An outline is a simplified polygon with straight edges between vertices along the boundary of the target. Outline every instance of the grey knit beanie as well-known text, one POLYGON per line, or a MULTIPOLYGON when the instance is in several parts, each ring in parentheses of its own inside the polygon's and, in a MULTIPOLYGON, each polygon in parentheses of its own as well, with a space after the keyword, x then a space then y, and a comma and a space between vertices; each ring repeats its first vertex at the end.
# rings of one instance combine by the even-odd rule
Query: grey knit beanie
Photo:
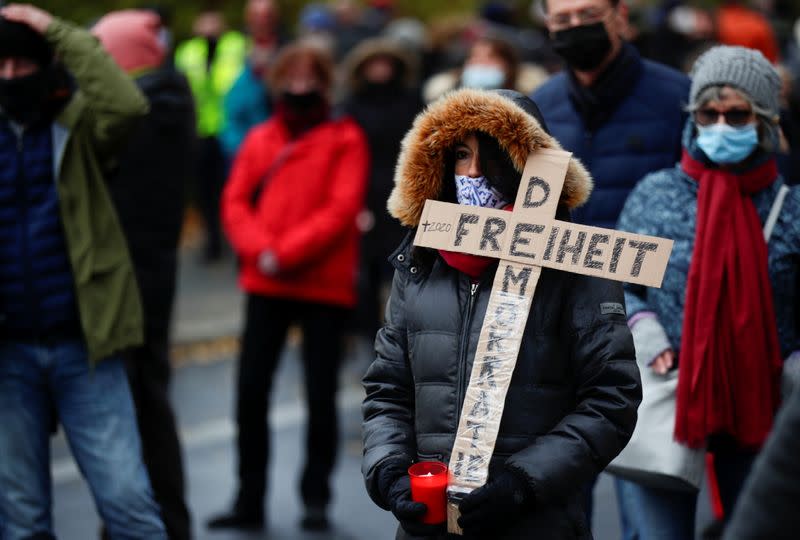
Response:
POLYGON ((726 85, 734 87, 749 96, 755 104, 766 110, 773 116, 779 115, 779 96, 782 82, 777 71, 761 52, 740 46, 715 46, 704 53, 696 60, 691 73, 690 106, 695 106, 697 98, 702 91, 711 86, 726 85))

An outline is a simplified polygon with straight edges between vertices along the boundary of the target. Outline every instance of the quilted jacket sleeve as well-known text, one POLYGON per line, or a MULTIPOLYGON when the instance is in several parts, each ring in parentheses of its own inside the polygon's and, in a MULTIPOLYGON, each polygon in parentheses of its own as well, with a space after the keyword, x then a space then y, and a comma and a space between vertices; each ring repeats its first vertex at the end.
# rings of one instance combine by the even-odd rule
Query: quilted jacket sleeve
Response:
POLYGON ((623 304, 622 286, 616 282, 585 276, 576 276, 567 299, 562 329, 563 337, 569 344, 575 391, 576 405, 549 433, 538 438, 533 444, 510 457, 505 465, 527 479, 538 500, 546 503, 563 502, 580 487, 604 469, 629 441, 636 423, 638 406, 641 400, 641 385, 632 338, 624 314, 601 309, 602 304, 623 304))
POLYGON ((375 345, 376 357, 363 378, 366 395, 362 406, 363 420, 363 454, 362 469, 368 493, 375 503, 388 510, 388 501, 383 500, 378 484, 378 468, 387 461, 400 461, 410 465, 416 453, 416 446, 414 430, 414 385, 408 357, 408 345, 404 311, 406 276, 398 271, 395 275, 386 313, 386 323, 377 335, 375 345))

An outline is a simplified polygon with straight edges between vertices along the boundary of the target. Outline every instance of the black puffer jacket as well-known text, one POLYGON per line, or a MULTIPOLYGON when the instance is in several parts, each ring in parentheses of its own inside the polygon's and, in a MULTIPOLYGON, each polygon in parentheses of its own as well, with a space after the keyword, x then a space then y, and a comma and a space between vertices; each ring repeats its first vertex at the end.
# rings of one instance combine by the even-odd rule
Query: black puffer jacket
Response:
MULTIPOLYGON (((490 479, 502 467, 510 468, 528 481, 536 500, 529 515, 492 538, 591 538, 579 500, 581 487, 607 465, 626 445, 634 428, 641 391, 632 339, 623 313, 604 313, 601 304, 625 304, 620 283, 544 269, 539 282, 509 392, 490 471, 490 479)), ((396 271, 385 324, 376 338, 376 359, 363 378, 367 394, 363 406, 364 458, 362 468, 369 493, 378 506, 387 507, 377 487, 379 468, 388 461, 448 460, 497 264, 489 267, 475 288, 468 276, 448 266, 435 251, 411 247, 411 235, 393 256, 396 271)), ((497 139, 520 171, 531 149, 559 146, 528 112, 536 107, 522 95, 503 95, 467 90, 452 94, 427 109, 404 141, 389 210, 406 225, 416 226, 424 200, 441 194, 443 163, 435 163, 453 143, 478 128, 497 139)), ((561 212, 585 200, 591 188, 587 172, 576 161, 570 165, 561 199, 561 212)))

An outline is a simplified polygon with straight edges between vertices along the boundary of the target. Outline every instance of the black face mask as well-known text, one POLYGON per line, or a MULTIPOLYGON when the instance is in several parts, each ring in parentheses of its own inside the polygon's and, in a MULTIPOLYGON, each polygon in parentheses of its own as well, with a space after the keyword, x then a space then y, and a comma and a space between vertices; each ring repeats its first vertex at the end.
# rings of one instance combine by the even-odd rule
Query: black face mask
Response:
POLYGON ((574 27, 554 32, 550 38, 554 49, 567 63, 572 68, 583 71, 591 71, 597 68, 606 58, 612 46, 607 30, 601 21, 593 24, 574 27))
POLYGON ((15 122, 27 126, 36 121, 44 112, 46 99, 51 88, 51 77, 47 69, 42 69, 30 75, 8 79, 0 79, 0 105, 5 115, 15 122))
POLYGON ((280 97, 287 107, 297 112, 302 112, 319 106, 325 103, 322 94, 318 91, 313 91, 305 93, 293 93, 284 91, 280 97))

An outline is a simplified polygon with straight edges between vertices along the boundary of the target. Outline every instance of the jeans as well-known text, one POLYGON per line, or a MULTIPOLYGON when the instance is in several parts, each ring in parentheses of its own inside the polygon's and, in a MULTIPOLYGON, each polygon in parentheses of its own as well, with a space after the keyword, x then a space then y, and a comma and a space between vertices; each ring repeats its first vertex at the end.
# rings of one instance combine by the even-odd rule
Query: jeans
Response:
POLYGON ((650 488, 628 480, 617 479, 618 504, 625 509, 625 514, 630 521, 624 534, 630 535, 632 528, 639 536, 626 536, 626 538, 637 538, 641 540, 688 540, 695 537, 695 514, 697 494, 691 492, 650 488))
POLYGON ((638 494, 636 490, 637 484, 614 477, 614 485, 617 500, 622 540, 640 540, 640 534, 635 522, 634 517, 631 513, 636 506, 636 498, 638 494))
POLYGON ((142 458, 135 414, 123 363, 120 358, 109 358, 90 369, 86 348, 81 341, 42 343, 0 342, 0 485, 0 539, 53 538, 51 509, 52 499, 49 440, 51 427, 56 420, 62 425, 73 455, 83 475, 87 480, 99 513, 111 539, 167 539, 142 458))
MULTIPOLYGON (((618 492, 625 495, 619 498, 619 505, 624 505, 633 526, 639 533, 639 540, 682 540, 694 538, 697 492, 691 492, 652 488, 633 482, 618 479, 618 492)), ((727 442, 723 444, 708 444, 715 457, 715 470, 726 521, 732 513, 745 480, 757 453, 738 448, 735 443, 727 442)))

